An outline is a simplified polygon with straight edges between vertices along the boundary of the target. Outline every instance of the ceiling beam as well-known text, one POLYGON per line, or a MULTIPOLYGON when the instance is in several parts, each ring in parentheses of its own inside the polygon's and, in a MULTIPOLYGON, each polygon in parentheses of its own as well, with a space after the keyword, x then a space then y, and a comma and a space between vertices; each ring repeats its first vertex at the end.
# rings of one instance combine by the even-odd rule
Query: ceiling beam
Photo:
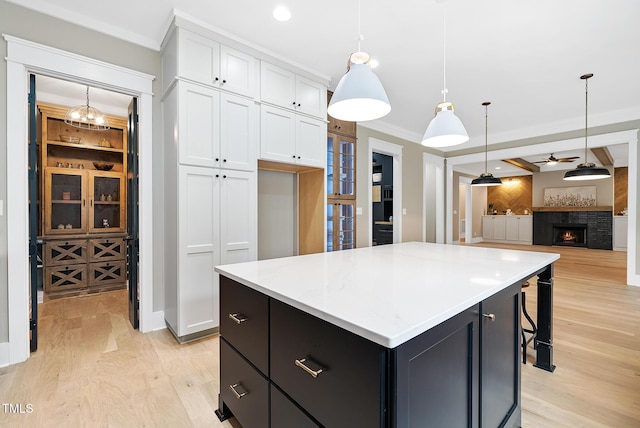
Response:
POLYGON ((503 161, 510 164, 530 172, 540 172, 540 167, 536 165, 521 158, 513 158, 511 159, 503 159, 503 161))
POLYGON ((592 148, 591 151, 598 160, 603 166, 614 165, 614 160, 610 152, 607 147, 599 147, 597 148, 592 148))

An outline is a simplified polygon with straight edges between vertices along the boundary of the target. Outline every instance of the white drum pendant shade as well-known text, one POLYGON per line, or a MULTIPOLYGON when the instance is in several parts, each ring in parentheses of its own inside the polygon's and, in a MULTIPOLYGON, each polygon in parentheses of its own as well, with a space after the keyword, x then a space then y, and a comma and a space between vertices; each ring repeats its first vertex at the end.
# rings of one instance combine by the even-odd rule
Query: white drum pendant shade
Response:
POLYGON ((367 64, 361 64, 351 63, 350 68, 342 77, 337 85, 328 107, 328 115, 340 120, 360 122, 378 119, 388 114, 391 109, 390 103, 386 93, 380 81, 367 64))
POLYGON ((423 145, 431 147, 446 147, 464 143, 470 139, 461 121, 455 114, 453 110, 445 109, 441 109, 431 121, 427 128, 422 141, 423 145))

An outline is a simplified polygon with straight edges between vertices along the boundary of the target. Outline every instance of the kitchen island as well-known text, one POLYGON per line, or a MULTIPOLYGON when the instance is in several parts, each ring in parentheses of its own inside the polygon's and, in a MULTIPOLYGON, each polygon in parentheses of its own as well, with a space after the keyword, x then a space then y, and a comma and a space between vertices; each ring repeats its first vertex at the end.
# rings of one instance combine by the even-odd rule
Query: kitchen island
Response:
POLYGON ((539 367, 552 371, 551 306, 553 262, 559 258, 557 254, 423 243, 406 243, 220 266, 221 317, 219 418, 224 419, 233 414, 244 427, 309 427, 520 426, 520 291, 521 283, 537 274, 543 312, 538 311, 541 342, 536 341, 539 367))

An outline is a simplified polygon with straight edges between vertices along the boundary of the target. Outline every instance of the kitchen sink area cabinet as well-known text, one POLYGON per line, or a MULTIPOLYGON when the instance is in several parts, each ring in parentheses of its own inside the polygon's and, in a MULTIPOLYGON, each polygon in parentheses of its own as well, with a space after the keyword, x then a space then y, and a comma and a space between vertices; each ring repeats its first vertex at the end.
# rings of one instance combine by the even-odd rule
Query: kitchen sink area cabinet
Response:
POLYGON ((519 216, 517 215, 484 215, 482 219, 483 240, 491 242, 502 242, 528 244, 532 244, 533 228, 533 217, 528 215, 519 216))

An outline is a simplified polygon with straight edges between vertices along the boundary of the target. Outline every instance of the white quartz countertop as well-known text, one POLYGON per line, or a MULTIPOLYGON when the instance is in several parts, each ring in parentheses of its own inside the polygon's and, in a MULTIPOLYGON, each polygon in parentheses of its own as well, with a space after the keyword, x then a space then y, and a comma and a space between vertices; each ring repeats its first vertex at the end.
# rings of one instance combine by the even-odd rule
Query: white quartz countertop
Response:
POLYGON ((362 248, 358 249, 217 266, 216 271, 249 287, 388 348, 393 348, 413 338, 514 283, 527 278, 559 258, 559 254, 465 246, 411 242, 362 248))

